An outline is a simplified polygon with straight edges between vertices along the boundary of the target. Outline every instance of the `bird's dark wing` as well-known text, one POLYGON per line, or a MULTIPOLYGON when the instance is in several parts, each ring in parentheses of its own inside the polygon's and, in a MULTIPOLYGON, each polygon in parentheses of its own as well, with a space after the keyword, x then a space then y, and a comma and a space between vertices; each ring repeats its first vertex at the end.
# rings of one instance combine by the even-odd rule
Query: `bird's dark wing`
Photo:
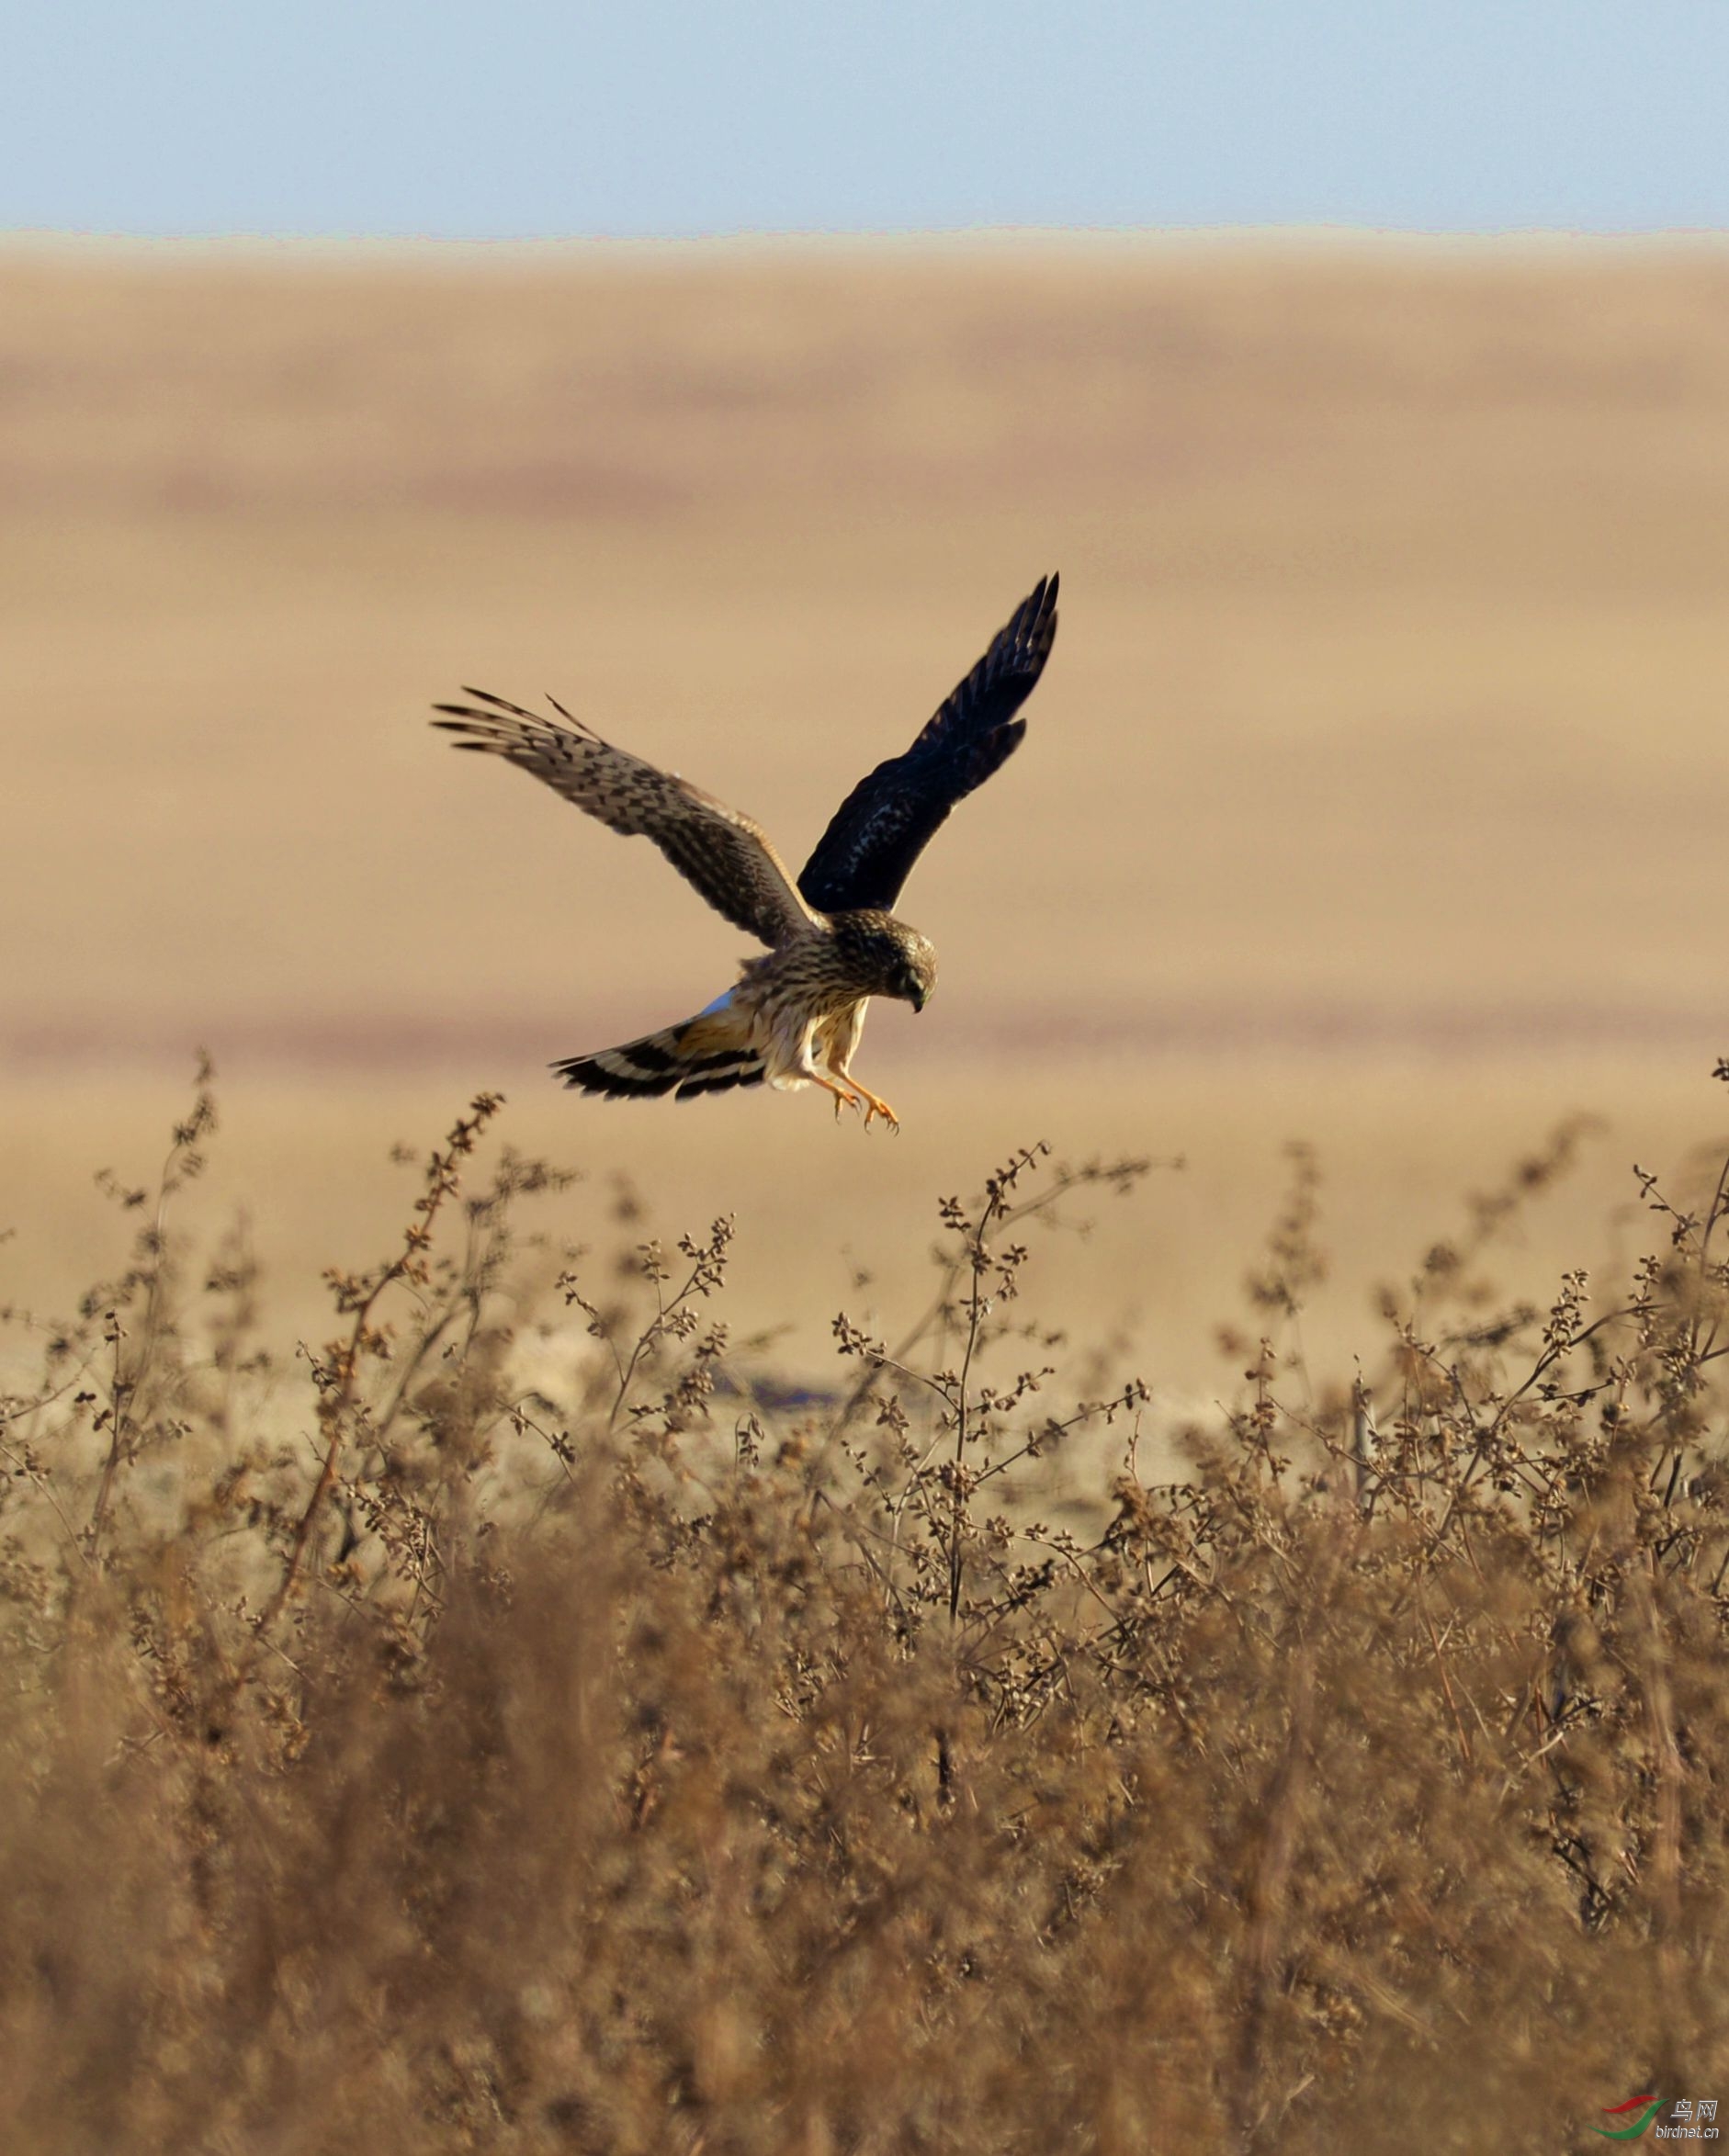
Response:
POLYGON ((451 715, 433 723, 464 737, 460 748, 495 754, 533 774, 619 834, 647 836, 718 912, 773 948, 811 929, 814 919, 793 887, 786 869, 761 828, 695 785, 606 743, 554 703, 562 723, 538 717, 490 694, 469 688, 475 705, 439 704, 435 709, 451 715))
POLYGON ((892 909, 918 856, 956 803, 986 781, 1018 746, 1026 726, 1016 714, 1039 680, 1057 632, 1058 578, 1055 573, 1039 583, 992 641, 989 650, 932 717, 906 752, 881 764, 860 783, 839 808, 799 876, 799 891, 808 903, 826 913, 859 908, 892 909))

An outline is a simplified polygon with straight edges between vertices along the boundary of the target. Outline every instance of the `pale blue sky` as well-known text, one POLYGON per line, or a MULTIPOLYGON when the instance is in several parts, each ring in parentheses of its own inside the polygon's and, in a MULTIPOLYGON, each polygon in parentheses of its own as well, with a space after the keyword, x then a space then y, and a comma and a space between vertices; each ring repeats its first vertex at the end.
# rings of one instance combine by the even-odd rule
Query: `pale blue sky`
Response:
POLYGON ((742 231, 902 231, 997 226, 1335 225, 1434 231, 1700 229, 1729 225, 1729 0, 619 0, 619 6, 435 0, 12 0, 0 38, 0 221, 12 228, 125 233, 450 237, 675 236, 742 231))

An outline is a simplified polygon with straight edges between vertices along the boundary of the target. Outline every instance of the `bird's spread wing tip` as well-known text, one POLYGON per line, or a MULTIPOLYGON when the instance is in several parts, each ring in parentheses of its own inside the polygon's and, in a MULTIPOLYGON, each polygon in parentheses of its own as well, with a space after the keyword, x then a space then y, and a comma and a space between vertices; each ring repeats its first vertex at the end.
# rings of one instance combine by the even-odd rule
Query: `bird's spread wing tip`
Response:
POLYGON ((984 783, 1019 745, 1026 723, 1017 714, 1039 681, 1056 638, 1058 574, 1055 570, 1037 582, 993 638, 985 654, 903 754, 878 766, 859 784, 838 809, 800 875, 799 888, 808 902, 828 912, 865 906, 892 909, 920 852, 957 801, 984 783))

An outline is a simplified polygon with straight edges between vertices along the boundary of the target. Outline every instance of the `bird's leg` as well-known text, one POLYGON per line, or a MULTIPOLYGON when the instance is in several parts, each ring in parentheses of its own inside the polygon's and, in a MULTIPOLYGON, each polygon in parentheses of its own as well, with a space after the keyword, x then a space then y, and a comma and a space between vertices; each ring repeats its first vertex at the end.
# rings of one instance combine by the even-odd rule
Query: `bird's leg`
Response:
POLYGON ((868 1129, 872 1121, 879 1116, 886 1121, 890 1129, 898 1132, 899 1127, 898 1118, 888 1103, 864 1087, 849 1074, 847 1082, 856 1089, 864 1102, 864 1127, 868 1129))
POLYGON ((895 1132, 899 1129, 898 1119, 889 1104, 865 1088, 852 1074, 848 1066, 852 1050, 857 1040, 857 1031, 855 1027, 842 1053, 832 1057, 828 1067, 831 1077, 851 1089, 855 1098, 855 1104, 864 1107, 864 1127, 868 1129, 872 1122, 880 1116, 895 1132))
POLYGON ((833 1082, 829 1078, 812 1070, 808 1075, 809 1081, 816 1084, 833 1097, 835 1103, 835 1119, 839 1121, 842 1106, 859 1107, 862 1101, 856 1091, 833 1082))

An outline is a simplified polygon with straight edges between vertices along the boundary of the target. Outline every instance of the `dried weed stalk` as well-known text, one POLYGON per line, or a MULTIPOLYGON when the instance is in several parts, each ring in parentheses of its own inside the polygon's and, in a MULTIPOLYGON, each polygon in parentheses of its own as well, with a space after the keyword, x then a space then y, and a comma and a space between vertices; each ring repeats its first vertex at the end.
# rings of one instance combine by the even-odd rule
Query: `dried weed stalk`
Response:
POLYGON ((258 1345, 255 1267, 235 1234, 198 1276, 170 1213, 215 1124, 208 1071, 152 1197, 112 1186, 148 1223, 125 1270, 41 1339, 40 1381, 0 1400, 1 1743, 0 2144, 9 2151, 402 2150, 1143 2156, 1148 2149, 1554 2150, 1634 2086, 1729 2098, 1724 1358, 1729 1354, 1729 1165, 1688 1202, 1641 1175, 1658 1245, 1618 1292, 1569 1270, 1544 1309, 1505 1304, 1489 1286, 1495 1238, 1569 1159, 1565 1131, 1383 1297, 1357 1370, 1338 1383, 1306 1367, 1301 1314, 1322 1274, 1317 1166, 1304 1153, 1249 1291, 1238 1401, 1210 1422, 1173 1430, 1147 1383, 1027 1316, 1034 1254, 1077 1202, 1133 1192, 1146 1161, 1061 1167, 1035 1145, 942 1209, 934 1293, 892 1347, 842 1315, 834 1388, 787 1380, 733 1345, 721 1317, 732 1224, 663 1249, 616 1201, 617 1251, 537 1257, 517 1217, 570 1180, 505 1154, 471 1194, 498 1101, 481 1096, 429 1157, 400 1248, 372 1271, 331 1274, 337 1335, 287 1370, 258 1345), (1082 1433, 1119 1462, 1107 1487, 1061 1474, 1082 1433))

